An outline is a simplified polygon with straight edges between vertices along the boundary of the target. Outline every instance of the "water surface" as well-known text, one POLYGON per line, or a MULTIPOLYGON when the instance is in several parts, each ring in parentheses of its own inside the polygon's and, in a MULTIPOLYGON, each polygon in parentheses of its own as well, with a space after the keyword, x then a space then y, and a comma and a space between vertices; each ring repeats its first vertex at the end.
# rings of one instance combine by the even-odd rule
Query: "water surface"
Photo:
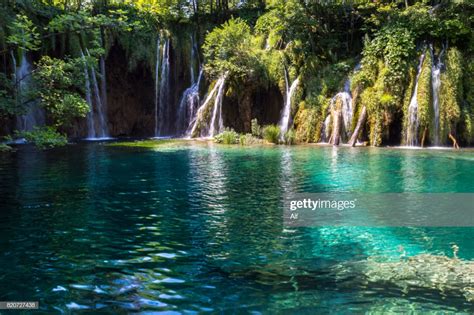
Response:
POLYGON ((357 266, 371 259, 382 261, 400 260, 401 255, 410 256, 424 254, 453 256, 452 245, 459 246, 458 258, 469 261, 474 259, 474 228, 412 228, 322 227, 288 228, 283 225, 283 199, 295 192, 474 192, 474 153, 453 151, 315 147, 269 147, 247 148, 197 144, 166 146, 155 149, 110 147, 100 143, 87 143, 54 150, 39 151, 27 146, 20 147, 17 152, 0 155, 0 271, 0 300, 39 300, 43 313, 56 313, 74 310, 98 314, 144 313, 155 311, 186 313, 241 311, 268 313, 280 312, 315 313, 414 311, 474 312, 474 308, 462 294, 418 287, 403 288, 389 281, 370 282, 357 266))

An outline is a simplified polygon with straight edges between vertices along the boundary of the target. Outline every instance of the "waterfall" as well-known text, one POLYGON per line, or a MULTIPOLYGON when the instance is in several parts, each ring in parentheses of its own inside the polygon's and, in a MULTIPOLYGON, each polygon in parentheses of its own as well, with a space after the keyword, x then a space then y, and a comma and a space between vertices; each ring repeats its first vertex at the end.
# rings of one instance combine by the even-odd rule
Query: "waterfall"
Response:
POLYGON ((422 68, 423 63, 425 56, 424 52, 420 58, 415 84, 414 90, 409 104, 408 111, 408 121, 406 135, 406 144, 409 146, 414 146, 418 145, 418 129, 419 125, 418 108, 417 94, 418 90, 418 83, 422 68))
POLYGON ((158 111, 157 111, 155 136, 158 137, 168 130, 167 129, 169 116, 170 105, 169 107, 169 84, 170 64, 169 59, 170 41, 168 38, 164 43, 162 55, 161 70, 161 74, 159 86, 159 97, 158 111))
POLYGON ((323 128, 321 135, 321 138, 323 142, 329 142, 330 138, 330 129, 331 115, 328 115, 324 121, 323 128))
POLYGON ((160 40, 160 36, 157 37, 156 50, 156 54, 155 75, 155 117, 154 136, 158 135, 158 115, 159 95, 159 87, 160 83, 159 79, 160 61, 160 51, 161 45, 160 40))
POLYGON ((45 125, 45 118, 44 111, 38 106, 38 102, 35 100, 30 100, 28 95, 32 82, 31 80, 32 66, 23 50, 21 57, 20 65, 18 68, 13 52, 11 53, 13 65, 15 70, 13 78, 16 90, 16 99, 18 107, 25 109, 25 114, 17 116, 16 123, 16 129, 20 131, 29 131, 33 130, 37 126, 45 125))
MULTIPOLYGON (((186 130, 189 126, 190 122, 195 118, 196 111, 200 101, 199 94, 199 88, 203 73, 201 68, 197 79, 195 78, 194 71, 194 62, 196 58, 197 49, 195 46, 194 38, 195 37, 191 36, 191 53, 189 65, 190 67, 191 86, 184 91, 179 104, 178 110, 177 133, 180 135, 186 132, 186 130)), ((199 63, 198 59, 196 63, 199 63)))
POLYGON ((94 108, 93 108, 91 92, 90 85, 90 80, 89 73, 86 60, 83 52, 81 49, 81 57, 84 64, 84 70, 83 68, 84 73, 85 83, 86 101, 89 105, 89 112, 87 115, 88 139, 89 138, 91 139, 96 138, 95 125, 94 108))
POLYGON ((215 85, 206 98, 203 104, 199 108, 194 119, 191 123, 191 127, 187 133, 188 136, 192 136, 196 135, 199 130, 199 136, 211 137, 221 132, 224 128, 223 124, 222 109, 222 104, 224 92, 225 82, 227 74, 223 74, 217 81, 215 85), (214 105, 212 109, 212 115, 210 123, 206 125, 206 116, 209 111, 209 106, 214 98, 214 105))
POLYGON ((222 103, 224 91, 225 82, 225 78, 221 78, 222 82, 220 85, 215 99, 213 113, 210 125, 210 130, 208 136, 212 137, 218 134, 223 131, 224 127, 223 124, 222 107, 222 103), (216 125, 217 122, 217 127, 216 125))
MULTIPOLYGON (((86 84, 86 100, 90 106, 90 112, 87 118, 88 122, 88 139, 104 139, 109 137, 108 131, 106 111, 106 106, 102 101, 106 92, 107 91, 102 91, 102 97, 101 95, 101 91, 98 84, 96 72, 93 66, 89 67, 86 60, 83 52, 81 50, 81 57, 85 63, 85 68, 84 72, 86 84), (94 98, 94 103, 92 100, 91 85, 94 98), (90 71, 90 77, 89 74, 89 69, 90 71)), ((102 82, 102 89, 106 88, 104 80, 102 82)), ((104 72, 101 76, 105 77, 105 60, 104 63, 104 72)), ((86 53, 89 58, 90 56, 89 52, 86 47, 86 53)))
POLYGON ((434 122, 434 130, 433 145, 437 146, 440 144, 439 137, 439 120, 440 116, 439 107, 439 94, 441 83, 440 75, 442 66, 443 66, 442 61, 442 56, 444 52, 444 48, 440 53, 437 59, 435 58, 433 49, 431 47, 432 63, 432 69, 431 73, 432 77, 432 90, 433 100, 434 122))
POLYGON ((281 113, 281 117, 279 123, 280 130, 281 134, 281 137, 284 137, 289 128, 290 117, 292 96, 293 96, 294 92, 295 92, 299 82, 299 78, 296 78, 293 82, 289 88, 288 86, 289 82, 288 78, 288 74, 285 68, 285 78, 286 94, 286 98, 284 103, 284 107, 281 113))
POLYGON ((185 90, 179 104, 178 123, 178 132, 185 132, 188 127, 190 123, 195 117, 197 108, 200 102, 199 91, 200 82, 203 74, 202 68, 196 81, 192 83, 190 87, 185 90))
MULTIPOLYGON (((351 86, 351 82, 350 77, 345 81, 343 91, 339 92, 330 100, 330 104, 328 108, 329 112, 325 120, 323 125, 322 136, 322 140, 329 143, 330 136, 329 132, 332 113, 332 111, 337 110, 336 106, 339 99, 341 102, 341 108, 340 108, 342 115, 344 131, 346 138, 350 138, 353 115, 353 103, 352 96, 350 88, 351 86)), ((355 66, 354 72, 358 71, 360 68, 359 64, 355 66)), ((333 119, 333 123, 335 123, 335 119, 333 119)))
POLYGON ((107 87, 106 72, 106 68, 105 59, 102 55, 100 58, 100 62, 101 82, 101 97, 102 103, 105 108, 107 108, 107 87))

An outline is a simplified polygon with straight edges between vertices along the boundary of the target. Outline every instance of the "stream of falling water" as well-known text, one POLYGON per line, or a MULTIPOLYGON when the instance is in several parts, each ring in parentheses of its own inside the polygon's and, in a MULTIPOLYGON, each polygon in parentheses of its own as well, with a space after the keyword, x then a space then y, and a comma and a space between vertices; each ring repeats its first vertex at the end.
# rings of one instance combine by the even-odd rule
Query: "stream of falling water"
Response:
POLYGON ((434 126, 433 145, 436 146, 440 145, 439 128, 440 111, 439 108, 439 93, 441 85, 441 78, 440 80, 441 69, 443 65, 442 62, 442 57, 444 53, 444 48, 436 59, 434 53, 433 48, 431 48, 432 62, 432 69, 431 73, 432 79, 432 90, 433 100, 434 122, 434 126))
POLYGON ((96 138, 95 125, 94 108, 93 108, 91 91, 90 84, 90 80, 89 73, 86 60, 83 52, 81 49, 81 57, 84 64, 84 69, 83 67, 85 82, 86 102, 88 103, 89 107, 89 112, 87 115, 87 126, 88 130, 87 137, 90 139, 96 138))
POLYGON ((299 83, 299 78, 296 78, 293 82, 289 88, 289 80, 287 72, 285 68, 285 80, 286 92, 286 96, 283 109, 281 113, 281 118, 280 116, 279 124, 281 137, 282 139, 287 132, 289 128, 289 124, 290 122, 292 97, 299 83))
MULTIPOLYGON (((337 100, 341 100, 342 105, 341 108, 342 115, 344 128, 344 134, 348 140, 351 134, 351 130, 353 115, 353 103, 351 91, 351 81, 349 77, 345 82, 343 90, 335 95, 331 100, 328 109, 328 114, 323 124, 322 137, 323 142, 329 142, 330 136, 330 125, 332 120, 334 124, 336 119, 331 119, 332 113, 336 106, 337 100)), ((354 72, 358 71, 360 68, 359 64, 355 66, 354 72)), ((332 127, 335 128, 335 126, 332 127)))
POLYGON ((159 88, 158 101, 155 119, 155 137, 161 136, 168 131, 169 117, 170 111, 169 96, 169 92, 170 84, 169 86, 170 63, 169 59, 170 43, 169 37, 164 43, 162 50, 161 73, 159 83, 159 88))
POLYGON ((202 77, 203 73, 203 69, 200 67, 199 62, 196 57, 197 55, 197 48, 195 44, 194 38, 195 37, 191 36, 191 54, 189 63, 190 69, 191 86, 184 91, 179 104, 178 111, 177 131, 177 135, 181 135, 185 134, 190 124, 195 118, 198 107, 200 102, 199 91, 200 84, 202 77), (195 78, 194 69, 194 64, 198 64, 200 69, 199 74, 197 78, 195 78))
POLYGON ((187 136, 191 136, 212 137, 222 131, 224 128, 222 112, 222 104, 225 88, 225 81, 228 74, 223 74, 217 81, 215 85, 206 98, 203 104, 199 108, 194 119, 191 123, 191 128, 187 131, 187 136), (206 117, 209 112, 209 107, 213 98, 214 100, 212 110, 212 114, 210 122, 208 122, 206 117))
POLYGON ((18 68, 13 52, 11 53, 12 59, 15 72, 13 78, 17 92, 16 95, 16 100, 18 105, 25 108, 25 113, 16 117, 16 129, 20 131, 30 131, 37 127, 45 124, 45 117, 43 109, 38 106, 38 102, 35 100, 30 100, 28 94, 32 83, 31 79, 32 67, 27 57, 25 52, 22 52, 20 64, 18 68))
POLYGON ((411 146, 418 146, 418 130, 419 124, 417 95, 419 78, 421 73, 423 63, 425 58, 425 54, 423 53, 420 58, 415 84, 411 100, 410 101, 408 109, 408 119, 406 135, 406 145, 411 146))
MULTIPOLYGON (((84 62, 84 68, 86 99, 90 107, 90 111, 87 117, 88 133, 88 140, 107 139, 109 138, 106 103, 103 102, 107 100, 106 93, 106 84, 105 79, 106 75, 105 70, 105 60, 99 61, 99 65, 101 68, 101 83, 102 91, 99 87, 96 71, 93 66, 88 66, 83 52, 81 50, 81 57, 84 62)), ((86 53, 89 58, 90 54, 86 47, 86 53)))
POLYGON ((160 75, 159 71, 160 69, 160 62, 161 58, 160 53, 161 47, 160 36, 157 37, 156 49, 156 53, 155 74, 155 93, 154 112, 155 116, 154 125, 154 135, 156 136, 158 133, 158 116, 159 96, 159 87, 160 83, 159 79, 160 75))

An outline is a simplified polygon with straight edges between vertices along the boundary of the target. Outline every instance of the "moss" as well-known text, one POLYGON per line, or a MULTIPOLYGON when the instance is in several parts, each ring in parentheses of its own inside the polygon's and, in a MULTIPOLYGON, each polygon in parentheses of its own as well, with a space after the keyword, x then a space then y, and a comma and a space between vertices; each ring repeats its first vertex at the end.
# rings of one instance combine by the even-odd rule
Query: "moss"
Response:
POLYGON ((464 84, 465 97, 465 101, 463 102, 462 117, 462 124, 461 128, 463 140, 468 144, 474 143, 474 78, 471 73, 474 73, 474 56, 465 59, 465 68, 463 80, 464 84))
POLYGON ((185 140, 173 139, 155 139, 151 140, 126 141, 116 142, 104 144, 107 146, 114 147, 125 147, 146 148, 150 148, 150 149, 166 145, 173 145, 182 144, 186 142, 185 140))
POLYGON ((460 52, 457 48, 452 48, 448 50, 445 64, 446 66, 446 71, 441 74, 440 103, 440 138, 442 143, 446 140, 449 133, 454 131, 457 124, 461 116, 461 105, 463 92, 462 77, 462 56, 460 52))
POLYGON ((408 71, 408 85, 406 89, 405 88, 405 93, 403 102, 403 106, 402 110, 404 119, 403 120, 403 129, 402 140, 404 144, 405 142, 407 137, 408 123, 409 121, 407 117, 408 117, 408 110, 412 96, 413 95, 416 81, 416 75, 417 75, 415 66, 412 66, 408 71))
POLYGON ((318 117, 318 113, 316 108, 307 108, 304 101, 302 102, 296 115, 294 121, 296 142, 300 142, 305 143, 312 142, 316 137, 316 131, 319 124, 317 123, 318 117))
POLYGON ((434 113, 432 103, 432 86, 431 82, 432 66, 432 57, 430 53, 426 52, 418 82, 418 90, 416 95, 418 104, 418 117, 420 125, 419 131, 422 132, 426 128, 430 128, 430 134, 433 134, 433 129, 434 113))

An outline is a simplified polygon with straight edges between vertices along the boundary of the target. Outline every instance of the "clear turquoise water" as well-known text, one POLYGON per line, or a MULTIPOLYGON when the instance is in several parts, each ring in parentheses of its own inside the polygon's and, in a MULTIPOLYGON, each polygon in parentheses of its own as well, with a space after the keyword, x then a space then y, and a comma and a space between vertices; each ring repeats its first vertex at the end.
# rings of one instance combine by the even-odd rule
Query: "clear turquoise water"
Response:
POLYGON ((401 228, 325 227, 287 228, 282 224, 283 198, 296 192, 474 192, 474 153, 453 151, 312 147, 280 147, 246 148, 196 144, 150 149, 110 147, 99 144, 81 144, 42 152, 24 146, 14 153, 0 155, 0 300, 39 300, 43 313, 56 313, 74 311, 95 314, 119 314, 157 312, 195 313, 208 312, 305 313, 361 313, 398 311, 404 313, 412 311, 474 312, 474 307, 461 294, 421 288, 402 288, 388 281, 370 283, 351 266, 373 257, 383 261, 400 260, 400 244, 409 256, 424 253, 452 256, 452 244, 460 246, 458 256, 464 260, 474 260, 474 228, 401 228))

